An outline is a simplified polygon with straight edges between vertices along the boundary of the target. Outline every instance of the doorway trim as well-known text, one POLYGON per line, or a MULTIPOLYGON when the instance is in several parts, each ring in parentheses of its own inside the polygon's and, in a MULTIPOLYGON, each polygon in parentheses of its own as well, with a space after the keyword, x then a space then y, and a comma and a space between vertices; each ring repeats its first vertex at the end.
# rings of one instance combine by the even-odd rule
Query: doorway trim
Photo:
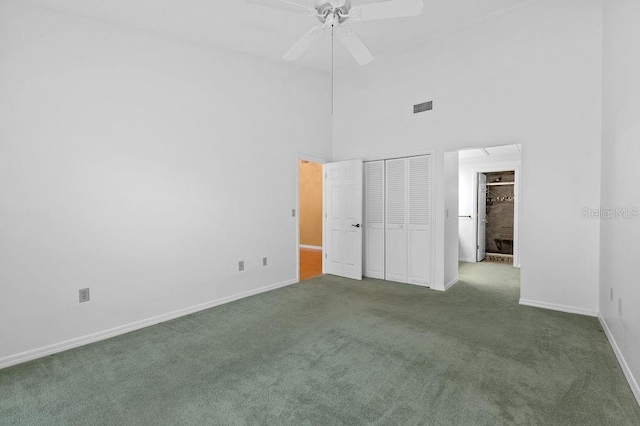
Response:
POLYGON ((474 208, 473 213, 475 213, 475 218, 474 223, 476 232, 475 233, 475 262, 482 262, 486 257, 486 210, 487 188, 487 178, 485 173, 474 173, 475 180, 477 183, 475 186, 475 190, 476 200, 474 204, 474 208), (480 230, 482 221, 480 217, 483 217, 484 223, 484 229, 483 244, 480 244, 482 234, 480 230), (484 209, 484 214, 480 214, 482 212, 480 203, 482 195, 484 198, 484 206, 481 207, 484 209), (484 195, 482 189, 481 184, 484 185, 484 195), (481 251, 484 255, 480 255, 481 251), (480 179, 482 175, 484 178, 480 179))
MULTIPOLYGON (((472 193, 472 205, 477 206, 478 200, 478 174, 513 170, 515 173, 514 182, 515 180, 514 189, 514 242, 513 247, 514 251, 513 266, 518 268, 521 266, 520 233, 519 224, 521 211, 520 210, 520 194, 521 162, 517 161, 508 161, 494 166, 490 165, 483 167, 473 169, 473 187, 475 189, 472 193)), ((476 247, 478 243, 478 236, 477 211, 475 211, 473 221, 473 229, 476 247)))
MULTIPOLYGON (((300 282, 300 203, 300 162, 304 160, 315 163, 324 164, 328 162, 328 161, 322 158, 300 153, 296 154, 296 162, 295 169, 296 173, 295 180, 295 201, 296 199, 295 208, 296 208, 295 219, 296 228, 295 233, 296 237, 295 244, 296 252, 295 256, 296 262, 296 282, 300 282)), ((323 247, 324 245, 324 219, 323 221, 323 247)), ((322 260, 322 269, 324 274, 324 257, 322 260)), ((323 194, 322 204, 324 209, 324 196, 323 194)))

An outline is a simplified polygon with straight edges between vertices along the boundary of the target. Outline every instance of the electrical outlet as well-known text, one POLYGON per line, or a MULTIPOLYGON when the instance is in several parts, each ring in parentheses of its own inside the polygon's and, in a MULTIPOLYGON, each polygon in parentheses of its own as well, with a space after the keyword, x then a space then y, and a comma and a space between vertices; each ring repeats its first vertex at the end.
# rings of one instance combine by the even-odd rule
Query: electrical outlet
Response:
POLYGON ((621 299, 618 299, 618 311, 620 316, 622 316, 622 303, 621 299))
POLYGON ((610 300, 612 303, 614 299, 614 295, 613 288, 610 288, 610 300))
POLYGON ((292 215, 292 217, 296 217, 296 209, 292 209, 291 213, 292 215))
POLYGON ((263 266, 267 266, 267 257, 263 257, 263 266))
POLYGON ((240 271, 244 271, 244 266, 245 268, 244 261, 239 261, 238 266, 238 270, 240 271))
POLYGON ((85 288, 83 289, 79 289, 79 301, 80 303, 89 301, 90 299, 90 290, 89 288, 85 288))

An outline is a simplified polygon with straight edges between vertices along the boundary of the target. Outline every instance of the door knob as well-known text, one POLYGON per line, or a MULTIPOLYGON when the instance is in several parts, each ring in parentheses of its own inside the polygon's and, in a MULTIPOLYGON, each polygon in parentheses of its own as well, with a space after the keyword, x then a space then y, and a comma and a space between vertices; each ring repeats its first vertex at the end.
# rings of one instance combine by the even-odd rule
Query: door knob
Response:
POLYGON ((353 224, 350 226, 358 228, 362 225, 358 224, 353 224))

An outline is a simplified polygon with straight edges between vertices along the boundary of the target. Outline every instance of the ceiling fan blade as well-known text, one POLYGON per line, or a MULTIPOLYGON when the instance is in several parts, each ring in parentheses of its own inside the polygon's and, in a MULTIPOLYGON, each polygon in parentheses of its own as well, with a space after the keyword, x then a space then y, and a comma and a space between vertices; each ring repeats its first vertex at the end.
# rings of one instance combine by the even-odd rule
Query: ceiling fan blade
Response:
POLYGON ((394 18, 416 16, 421 14, 424 6, 423 0, 390 0, 386 1, 361 5, 362 6, 352 8, 349 13, 349 19, 356 21, 365 21, 394 18))
POLYGON ((325 25, 316 27, 313 28, 302 37, 283 57, 283 59, 288 61, 292 61, 296 59, 318 40, 318 39, 324 32, 326 23, 325 25))
POLYGON ((300 0, 296 1, 297 0, 245 0, 246 3, 251 4, 255 4, 260 5, 266 7, 278 9, 285 10, 297 13, 302 13, 313 16, 317 15, 317 12, 313 8, 300 3, 300 0))
POLYGON ((288 0, 280 0, 280 2, 285 4, 296 8, 300 11, 306 13, 306 14, 315 15, 317 14, 316 10, 307 6, 301 4, 294 1, 288 0))
POLYGON ((337 33, 338 37, 345 46, 360 65, 364 65, 367 64, 373 60, 373 55, 354 31, 347 27, 339 27, 337 33))

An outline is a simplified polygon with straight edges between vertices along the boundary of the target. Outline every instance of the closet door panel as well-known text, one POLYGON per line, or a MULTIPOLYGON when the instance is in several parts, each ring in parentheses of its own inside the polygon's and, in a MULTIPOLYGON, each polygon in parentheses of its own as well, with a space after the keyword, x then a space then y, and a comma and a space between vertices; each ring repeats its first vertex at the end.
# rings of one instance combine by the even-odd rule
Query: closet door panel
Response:
POLYGON ((414 284, 429 285, 431 280, 431 205, 430 156, 420 156, 408 158, 408 282, 414 284))
POLYGON ((401 282, 407 282, 407 235, 406 230, 400 229, 387 229, 386 236, 386 260, 385 275, 387 280, 401 282))
POLYGON ((392 281, 407 282, 407 240, 406 213, 407 159, 394 159, 385 161, 386 174, 386 193, 385 256, 386 261, 385 270, 385 278, 392 281))
POLYGON ((377 161, 364 164, 364 183, 365 201, 364 224, 364 275, 368 277, 381 279, 385 279, 385 260, 384 256, 385 250, 384 225, 385 186, 384 161, 377 161))
POLYGON ((430 285, 431 269, 430 231, 410 230, 408 237, 408 282, 413 284, 430 285))
POLYGON ((384 250, 385 246, 384 231, 382 224, 379 228, 373 225, 365 229, 366 246, 365 250, 366 254, 365 263, 366 261, 364 275, 367 277, 381 279, 385 279, 385 267, 384 250))

